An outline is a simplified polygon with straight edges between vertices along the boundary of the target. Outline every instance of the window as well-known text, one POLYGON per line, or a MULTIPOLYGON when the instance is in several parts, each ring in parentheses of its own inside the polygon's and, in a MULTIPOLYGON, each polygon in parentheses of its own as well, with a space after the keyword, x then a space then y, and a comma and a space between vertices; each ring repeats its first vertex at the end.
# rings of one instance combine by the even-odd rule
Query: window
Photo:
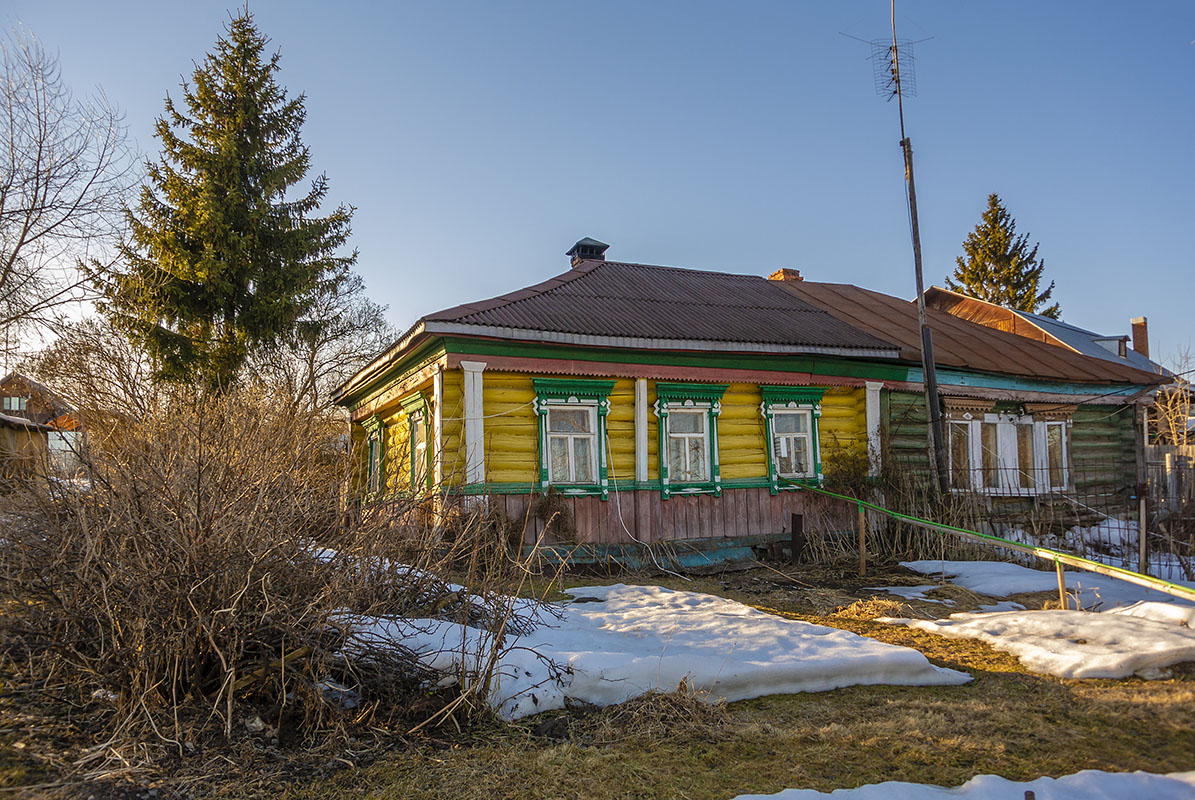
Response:
POLYGON ((1039 419, 1026 415, 990 412, 978 414, 964 413, 947 423, 947 438, 952 488, 959 490, 974 490, 997 494, 1040 494, 1066 490, 1069 484, 1067 444, 1068 420, 1039 419))
POLYGON ((711 493, 720 497, 721 487, 718 460, 717 435, 717 418, 721 411, 721 399, 728 385, 670 383, 656 383, 657 400, 654 409, 659 421, 659 467, 662 495, 666 499, 675 494, 711 493))
POLYGON ((432 478, 431 459, 432 453, 428 445, 429 405, 426 394, 421 391, 400 398, 399 404, 406 418, 407 467, 410 492, 418 493, 430 487, 432 478))
POLYGON ((2 402, 2 410, 6 412, 11 411, 15 411, 22 412, 27 410, 27 406, 28 398, 20 396, 4 396, 2 402))
POLYGON ((784 489, 794 488, 792 481, 821 482, 820 448, 818 426, 824 389, 805 387, 762 386, 761 411, 765 421, 770 490, 774 494, 784 489))
POLYGON ((384 490, 385 486, 384 476, 385 464, 384 449, 385 427, 380 418, 375 414, 362 420, 362 425, 366 432, 366 491, 368 496, 376 496, 384 490))
POLYGON ((534 379, 533 384, 537 394, 536 407, 539 423, 540 465, 538 485, 541 491, 553 486, 563 494, 608 497, 608 477, 606 445, 606 418, 610 408, 609 395, 615 385, 614 381, 566 379, 534 379))

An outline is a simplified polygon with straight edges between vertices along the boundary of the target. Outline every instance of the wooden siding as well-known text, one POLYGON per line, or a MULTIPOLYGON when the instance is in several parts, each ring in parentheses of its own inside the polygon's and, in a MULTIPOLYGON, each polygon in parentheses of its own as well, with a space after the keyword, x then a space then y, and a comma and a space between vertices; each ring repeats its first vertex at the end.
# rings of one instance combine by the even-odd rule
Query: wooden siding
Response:
POLYGON ((717 421, 720 473, 723 481, 753 478, 766 478, 768 474, 766 455, 765 428, 760 409, 762 398, 759 386, 739 383, 729 385, 722 398, 722 409, 717 421))
POLYGON ((1136 484, 1136 454, 1132 407, 1112 408, 1105 406, 1080 406, 1073 415, 1073 423, 1069 430, 1069 441, 1074 489, 1077 494, 1088 496, 1119 493, 1126 496, 1136 484))
MULTIPOLYGON (((816 521, 834 531, 851 529, 853 511, 841 503, 829 504, 822 498, 799 492, 785 492, 772 496, 766 488, 725 489, 720 498, 704 495, 662 499, 659 491, 642 490, 613 493, 608 501, 593 497, 565 498, 577 530, 577 543, 608 544, 656 543, 685 540, 773 535, 780 539, 790 534, 791 513, 817 514, 816 521)), ((553 536, 544 537, 543 523, 527 513, 532 496, 520 495, 490 495, 489 502, 500 508, 522 530, 524 543, 560 544, 560 540, 553 536)))
MULTIPOLYGON (((1072 423, 1067 433, 1072 475, 1072 489, 1076 494, 1089 496, 1127 491, 1136 484, 1135 437, 1132 408, 1100 405, 1078 406, 1072 417, 1072 423)), ((929 469, 927 449, 928 423, 923 394, 893 391, 888 393, 886 444, 887 453, 897 467, 918 470, 927 474, 929 469)))
POLYGON ((443 448, 442 473, 445 486, 458 486, 465 483, 464 423, 464 378, 463 371, 459 369, 448 369, 443 374, 443 448))
POLYGON ((917 393, 892 391, 884 393, 887 397, 887 407, 885 439, 885 454, 896 468, 909 468, 925 473, 929 470, 928 449, 928 419, 923 394, 917 393))
POLYGON ((866 447, 866 389, 846 387, 834 387, 828 389, 822 401, 822 416, 819 422, 819 432, 823 453, 838 448, 866 447))

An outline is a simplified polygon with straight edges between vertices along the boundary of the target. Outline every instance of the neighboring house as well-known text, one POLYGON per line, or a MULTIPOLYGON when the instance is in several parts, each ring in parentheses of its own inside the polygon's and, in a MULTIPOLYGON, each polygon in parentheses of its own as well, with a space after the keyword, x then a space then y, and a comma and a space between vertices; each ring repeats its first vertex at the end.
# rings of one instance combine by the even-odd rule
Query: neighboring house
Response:
MULTIPOLYGON (((927 314, 933 337, 937 378, 943 402, 952 487, 1001 496, 1031 497, 1069 491, 1086 496, 1105 495, 1126 496, 1141 479, 1141 414, 1156 387, 1169 379, 1128 361, 1088 354, 1057 345, 1045 335, 1027 335, 1017 314, 985 303, 989 317, 976 322, 928 302, 927 314)), ((799 281, 786 284, 792 292, 856 326, 899 344, 904 360, 920 364, 920 334, 915 303, 852 286, 799 281)), ((887 450, 904 464, 926 464, 926 420, 921 368, 911 369, 906 383, 887 383, 887 450)))
POLYGON ((1143 316, 1130 319, 1131 335, 1104 335, 1075 326, 1059 320, 1027 312, 1009 309, 936 286, 925 292, 927 306, 941 310, 960 318, 1064 348, 1076 353, 1130 366, 1148 372, 1167 373, 1162 366, 1150 360, 1147 318, 1143 316))
POLYGON ((5 480, 30 474, 46 463, 48 443, 48 436, 53 430, 47 426, 22 418, 0 412, 0 482, 5 480))
MULTIPOLYGON (((513 520, 529 519, 524 541, 533 542, 542 532, 531 498, 552 491, 564 497, 581 541, 608 545, 681 540, 769 539, 787 531, 791 514, 805 512, 817 499, 795 487, 820 483, 829 463, 850 455, 879 475, 886 455, 928 463, 914 304, 854 287, 803 282, 795 270, 779 270, 772 278, 605 261, 605 244, 586 238, 571 248, 572 269, 534 287, 424 316, 390 348, 335 392, 335 401, 349 408, 363 463, 362 495, 416 494, 435 486, 454 496, 487 496, 513 520)), ((1097 416, 1117 416, 1160 379, 1155 375, 1106 363, 934 312, 942 388, 950 421, 953 476, 966 491, 1022 492, 1021 480, 1008 477, 1019 468, 1027 473, 1034 495, 1062 491, 1074 480, 1070 465, 1086 456, 1088 439, 1101 440, 1097 416)), ((1119 441, 1102 453, 1109 459, 1125 458, 1119 441)), ((1132 472, 1131 410, 1127 454, 1132 472)))
POLYGON ((11 373, 0 380, 0 413, 19 420, 25 420, 44 428, 45 446, 51 461, 58 469, 69 471, 78 465, 78 455, 82 440, 82 428, 80 415, 76 409, 56 392, 43 384, 19 373, 11 373))

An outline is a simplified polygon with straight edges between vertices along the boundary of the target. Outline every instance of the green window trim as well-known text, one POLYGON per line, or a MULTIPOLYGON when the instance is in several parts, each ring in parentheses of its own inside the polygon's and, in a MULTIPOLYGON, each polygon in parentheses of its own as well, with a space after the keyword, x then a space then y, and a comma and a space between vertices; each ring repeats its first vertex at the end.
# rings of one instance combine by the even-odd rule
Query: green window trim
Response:
POLYGON ((399 404, 408 422, 408 463, 410 471, 410 489, 413 494, 432 488, 433 472, 433 454, 429 436, 430 406, 426 393, 421 390, 400 398, 399 404), (419 464, 419 454, 416 447, 417 433, 421 430, 423 434, 424 447, 423 454, 423 465, 419 464), (417 479, 421 474, 423 479, 420 483, 417 479))
POLYGON ((659 420, 658 429, 659 442, 658 447, 659 475, 662 499, 666 500, 675 495, 712 494, 719 498, 722 490, 720 473, 717 428, 717 419, 721 412, 721 400, 729 384, 682 383, 657 382, 655 386, 657 398, 653 410, 659 420), (670 478, 669 449, 668 444, 670 411, 704 410, 706 414, 706 432, 708 443, 709 465, 709 481, 673 483, 670 478))
POLYGON ((765 422, 765 436, 770 494, 775 495, 784 490, 796 490, 801 485, 821 485, 823 477, 820 448, 819 420, 822 410, 821 402, 826 392, 826 388, 781 386, 760 386, 762 399, 760 410, 765 422), (807 411, 810 415, 810 433, 813 468, 813 475, 802 478, 792 478, 779 475, 775 445, 774 416, 776 411, 807 411))
POLYGON ((384 443, 385 425, 379 415, 374 414, 361 420, 361 424, 366 432, 366 498, 371 499, 381 495, 385 488, 385 450, 384 443))
POLYGON ((532 381, 536 396, 535 407, 538 425, 539 463, 537 486, 540 492, 545 492, 551 487, 564 496, 597 496, 604 500, 608 499, 609 491, 607 452, 607 418, 611 405, 609 396, 617 382, 610 380, 593 380, 536 378, 532 381), (592 483, 553 483, 550 479, 550 457, 548 415, 550 408, 594 408, 596 421, 595 438, 595 463, 597 467, 596 481, 592 483))

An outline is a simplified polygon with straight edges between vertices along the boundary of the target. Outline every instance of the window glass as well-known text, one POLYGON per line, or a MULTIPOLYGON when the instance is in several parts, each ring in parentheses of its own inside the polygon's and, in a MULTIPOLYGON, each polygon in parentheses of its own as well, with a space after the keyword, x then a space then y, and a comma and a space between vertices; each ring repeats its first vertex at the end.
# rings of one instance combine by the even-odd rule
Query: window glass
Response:
POLYGON ((993 422, 984 422, 980 424, 981 430, 981 460, 983 479, 983 486, 989 488, 999 488, 1000 484, 999 475, 999 460, 997 430, 997 424, 993 422))
POLYGON ((668 418, 668 442, 669 474, 671 481, 676 483, 693 482, 704 482, 710 480, 707 457, 708 441, 706 434, 706 410, 699 411, 671 411, 668 418))
POLYGON ((427 476, 426 467, 427 426, 421 415, 411 416, 410 436, 412 443, 412 467, 411 482, 413 488, 419 488, 425 481, 427 476))
POLYGON ((1019 424, 1014 426, 1017 434, 1017 462, 1018 481, 1012 484, 1022 489, 1034 489, 1036 485, 1035 453, 1034 448, 1034 426, 1030 424, 1019 424))
POLYGON ((773 416, 773 450, 777 473, 786 477, 809 477, 812 473, 812 440, 810 434, 810 412, 804 411, 777 412, 773 416))
POLYGON ((588 483, 594 481, 591 459, 590 443, 587 437, 574 437, 573 442, 574 470, 574 482, 581 483, 588 483))
POLYGON ((1050 487, 1056 489, 1061 489, 1066 487, 1065 472, 1065 458, 1063 440, 1064 426, 1058 422, 1046 425, 1046 445, 1048 468, 1048 479, 1050 487))
POLYGON ((776 433, 805 433, 808 429, 806 413, 791 413, 777 412, 774 416, 774 429, 776 433))
POLYGON ((952 488, 972 488, 972 483, 970 449, 970 422, 952 423, 948 424, 951 474, 952 488))
POLYGON ((586 433, 591 432, 591 416, 589 411, 584 409, 549 409, 549 431, 553 432, 574 433, 586 433))
POLYGON ((592 484, 597 482, 595 463, 596 440, 595 427, 596 406, 586 406, 548 409, 549 482, 560 484, 592 484))
POLYGON ((669 429, 671 433, 701 434, 704 430, 705 411, 695 412, 690 411, 684 412, 674 411, 669 414, 669 429))
POLYGON ((551 480, 555 482, 568 482, 569 470, 569 453, 567 437, 553 437, 549 439, 551 480))

